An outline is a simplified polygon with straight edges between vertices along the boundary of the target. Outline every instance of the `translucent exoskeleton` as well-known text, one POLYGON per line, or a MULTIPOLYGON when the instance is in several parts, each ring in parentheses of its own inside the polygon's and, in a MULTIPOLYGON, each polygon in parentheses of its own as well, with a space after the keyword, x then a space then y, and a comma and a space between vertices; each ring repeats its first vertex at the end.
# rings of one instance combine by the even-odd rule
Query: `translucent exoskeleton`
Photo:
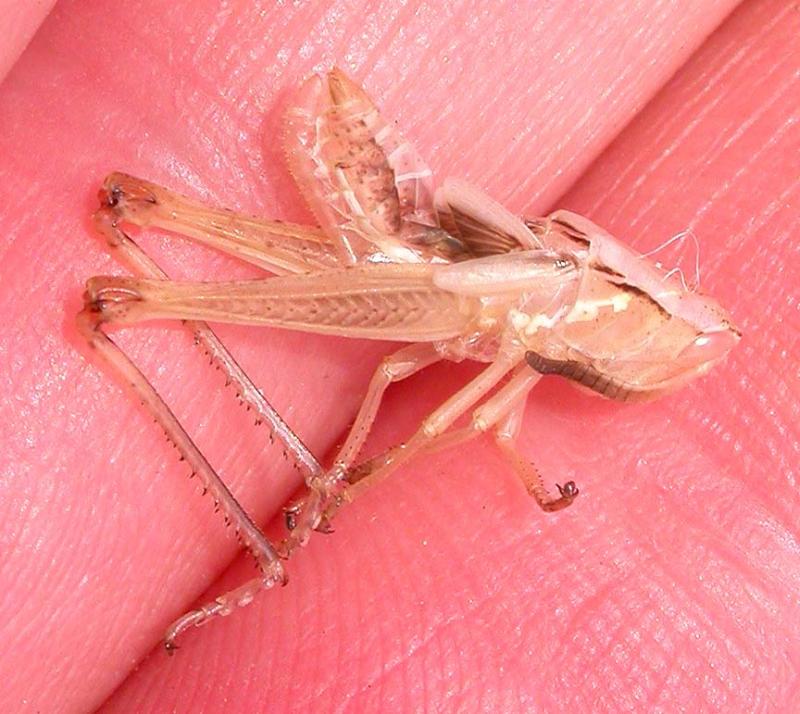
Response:
POLYGON ((115 172, 104 181, 95 225, 135 271, 136 277, 94 277, 88 281, 79 324, 90 345, 134 387, 256 557, 261 576, 180 618, 166 633, 168 650, 182 630, 250 602, 257 592, 284 580, 283 560, 315 530, 328 531, 333 514, 345 502, 416 455, 488 432, 542 510, 554 512, 571 504, 579 492, 572 481, 550 494, 535 467, 514 448, 527 395, 543 374, 557 374, 600 396, 625 401, 653 399, 705 373, 736 345, 741 336, 724 310, 712 299, 687 289, 684 282, 630 249, 584 217, 560 210, 545 218, 520 219, 475 188, 455 179, 434 188, 431 172, 415 151, 381 115, 364 91, 337 69, 305 81, 286 117, 285 148, 289 166, 320 227, 310 227, 260 219, 208 207, 143 180, 115 172), (274 547, 244 512, 146 379, 100 328, 103 323, 130 324, 163 317, 188 321, 198 338, 306 473, 307 496, 286 509, 288 536, 274 547), (408 343, 386 358, 377 370, 347 438, 331 466, 324 470, 245 376, 204 321, 275 326, 316 333, 408 343), (487 362, 484 371, 430 414, 406 441, 369 461, 357 461, 387 387, 440 360, 487 362), (236 256, 279 276, 229 282, 170 281, 121 228, 123 223, 166 229, 236 256))

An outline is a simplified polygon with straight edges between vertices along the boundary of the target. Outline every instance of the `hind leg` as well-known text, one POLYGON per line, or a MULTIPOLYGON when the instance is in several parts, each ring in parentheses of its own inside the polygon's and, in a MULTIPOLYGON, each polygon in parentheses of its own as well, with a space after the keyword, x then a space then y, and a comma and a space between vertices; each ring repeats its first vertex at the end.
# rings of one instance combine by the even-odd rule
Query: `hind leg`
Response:
POLYGON ((339 266, 336 248, 319 228, 254 217, 224 209, 210 207, 156 184, 119 172, 107 176, 99 193, 101 204, 100 214, 104 214, 117 226, 124 223, 167 230, 240 259, 274 273, 299 273, 339 266))
MULTIPOLYGON (((306 480, 320 473, 322 469, 314 456, 282 418, 238 364, 207 323, 200 321, 186 321, 187 327, 193 331, 197 342, 226 376, 226 381, 234 386, 241 401, 257 415, 257 422, 266 423, 270 429, 271 438, 276 438, 283 443, 285 453, 306 474, 306 480)), ((168 277, 152 259, 120 228, 117 215, 108 207, 103 207, 94 216, 95 225, 106 240, 110 248, 137 276, 164 280, 168 277)))
MULTIPOLYGON (((102 316, 87 307, 78 316, 79 329, 93 350, 126 382, 132 386, 150 412, 202 482, 205 491, 210 491, 218 508, 223 512, 226 523, 232 524, 238 536, 254 556, 262 574, 244 585, 217 598, 212 602, 183 616, 168 629, 165 638, 167 651, 174 651, 176 636, 187 627, 201 625, 212 617, 226 615, 236 607, 248 604, 258 591, 286 581, 284 569, 275 549, 249 517, 199 450, 155 389, 133 363, 100 328, 102 316)), ((258 420, 268 423, 272 433, 283 442, 285 453, 290 454, 297 465, 307 473, 307 481, 321 472, 319 463, 258 390, 210 328, 204 322, 187 322, 187 326, 194 331, 196 341, 205 348, 211 358, 225 373, 229 382, 234 384, 242 401, 258 415, 258 420)), ((138 276, 155 278, 167 278, 162 270, 119 228, 117 217, 107 205, 95 215, 96 225, 111 247, 138 276)))

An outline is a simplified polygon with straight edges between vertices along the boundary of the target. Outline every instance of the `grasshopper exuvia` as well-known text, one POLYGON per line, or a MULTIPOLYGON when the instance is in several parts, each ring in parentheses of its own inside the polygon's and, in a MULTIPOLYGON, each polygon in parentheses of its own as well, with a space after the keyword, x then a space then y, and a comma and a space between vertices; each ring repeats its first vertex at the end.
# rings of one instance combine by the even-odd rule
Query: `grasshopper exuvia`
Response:
POLYGON ((319 222, 319 228, 263 220, 205 206, 129 175, 111 174, 104 183, 96 225, 139 275, 135 277, 95 277, 89 280, 79 324, 89 343, 134 387, 254 554, 263 573, 256 579, 181 618, 167 631, 166 646, 172 650, 178 632, 249 602, 257 592, 285 579, 281 561, 315 529, 325 530, 337 507, 416 454, 489 432, 540 507, 549 512, 568 506, 579 493, 572 481, 551 496, 535 468, 514 449, 527 395, 543 374, 558 374, 603 397, 624 401, 652 399, 708 372, 741 338, 727 314, 714 300, 689 291, 676 276, 666 273, 584 218, 563 210, 541 219, 520 220, 472 186, 450 179, 433 191, 430 170, 358 86, 337 70, 305 81, 286 117, 285 147, 291 172, 319 222), (99 327, 104 323, 129 324, 157 318, 186 319, 259 416, 269 421, 294 458, 308 471, 306 498, 287 510, 288 537, 274 548, 236 502, 149 383, 99 327), (411 343, 386 358, 376 372, 353 425, 331 468, 325 471, 270 407, 205 325, 204 320, 280 327, 317 333, 411 343), (418 430, 404 443, 367 462, 355 463, 387 387, 442 359, 488 362, 484 371, 423 420, 418 430), (280 277, 234 282, 171 282, 119 227, 122 222, 171 230, 262 267, 280 277), (468 426, 451 428, 472 408, 468 426))

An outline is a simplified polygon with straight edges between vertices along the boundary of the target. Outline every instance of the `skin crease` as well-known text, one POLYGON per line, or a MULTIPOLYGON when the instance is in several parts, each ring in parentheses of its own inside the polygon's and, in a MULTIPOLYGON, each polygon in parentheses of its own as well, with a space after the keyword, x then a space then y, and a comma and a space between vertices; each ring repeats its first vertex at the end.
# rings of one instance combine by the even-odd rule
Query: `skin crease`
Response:
MULTIPOLYGON (((3 310, 12 323, 2 333, 4 391, 0 432, 7 456, 0 474, 0 571, 1 711, 86 711, 106 701, 107 711, 442 711, 620 710, 785 711, 796 701, 798 552, 797 421, 797 263, 800 88, 795 68, 800 15, 784 2, 745 2, 661 91, 657 92, 735 3, 607 3, 576 14, 573 3, 548 3, 527 17, 509 8, 453 4, 451 19, 423 5, 418 11, 329 5, 259 11, 207 2, 131 8, 109 3, 60 3, 0 88, 0 211, 3 223, 3 310), (337 60, 353 74, 411 137, 439 176, 465 176, 517 211, 535 214, 557 205, 582 212, 644 251, 690 226, 701 242, 702 285, 731 310, 746 337, 735 353, 706 379, 656 404, 624 406, 586 397, 557 379, 546 379, 529 401, 521 445, 551 482, 575 478, 583 493, 569 510, 552 516, 540 513, 488 443, 479 442, 412 463, 341 514, 332 537, 319 536, 289 563, 290 584, 225 620, 188 634, 171 660, 157 646, 166 624, 185 609, 253 576, 252 561, 241 556, 226 570, 237 548, 154 425, 105 372, 88 362, 71 325, 86 276, 120 270, 93 235, 88 221, 99 182, 111 168, 130 171, 215 203, 288 219, 307 219, 277 149, 278 111, 300 78, 337 60)), ((135 354, 258 523, 267 523, 300 480, 246 415, 180 330, 151 328, 116 334, 135 354)), ((277 331, 224 328, 219 331, 263 390, 319 455, 339 443, 385 345, 316 338, 277 331)), ((418 418, 475 373, 474 367, 445 365, 391 389, 368 449, 377 450, 409 433, 418 418)), ((222 278, 257 274, 225 258, 158 235, 147 241, 173 274, 222 278)))
POLYGON ((16 0, 0 0, 0 57, 0 80, 6 75, 19 57, 38 28, 55 4, 55 0, 27 0, 23 3, 16 0))

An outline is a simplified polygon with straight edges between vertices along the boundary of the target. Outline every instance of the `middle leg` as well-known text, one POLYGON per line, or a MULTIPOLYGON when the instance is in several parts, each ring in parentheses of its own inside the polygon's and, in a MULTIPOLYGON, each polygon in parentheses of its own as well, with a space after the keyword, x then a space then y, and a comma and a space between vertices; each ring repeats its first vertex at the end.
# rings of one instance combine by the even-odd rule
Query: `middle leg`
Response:
MULTIPOLYGON (((519 431, 528 393, 542 376, 531 370, 525 365, 517 369, 513 377, 494 395, 474 411, 469 425, 454 431, 443 430, 424 439, 424 427, 405 445, 393 448, 383 454, 353 468, 347 475, 350 485, 345 493, 347 500, 355 498, 416 454, 427 453, 450 447, 473 438, 491 429, 497 446, 523 482, 529 493, 543 510, 549 512, 560 510, 570 505, 580 493, 573 480, 558 488, 559 496, 552 496, 544 485, 538 470, 521 456, 514 446, 519 431)), ((325 517, 329 519, 335 515, 338 503, 326 512, 325 517)), ((455 420, 441 420, 439 424, 448 426, 455 420)))
MULTIPOLYGON (((408 441, 390 449, 383 454, 350 469, 345 476, 349 485, 344 493, 344 499, 352 500, 376 483, 382 480, 398 467, 420 453, 446 447, 474 437, 491 427, 510 407, 516 400, 523 399, 535 381, 527 368, 518 369, 513 378, 473 414, 470 425, 454 432, 449 431, 450 427, 474 404, 482 398, 502 380, 519 364, 520 356, 514 352, 501 352, 496 361, 426 418, 408 441)), ((338 502, 326 513, 326 517, 331 517, 338 507, 338 502)))
POLYGON ((312 530, 330 531, 330 524, 322 517, 333 501, 338 501, 345 474, 359 454, 374 422, 382 399, 389 385, 407 378, 441 359, 441 355, 432 343, 416 343, 403 348, 385 358, 373 375, 364 399, 346 440, 336 456, 332 469, 325 474, 313 479, 306 497, 286 509, 286 521, 290 534, 281 545, 281 553, 286 556, 294 549, 306 543, 312 530))

